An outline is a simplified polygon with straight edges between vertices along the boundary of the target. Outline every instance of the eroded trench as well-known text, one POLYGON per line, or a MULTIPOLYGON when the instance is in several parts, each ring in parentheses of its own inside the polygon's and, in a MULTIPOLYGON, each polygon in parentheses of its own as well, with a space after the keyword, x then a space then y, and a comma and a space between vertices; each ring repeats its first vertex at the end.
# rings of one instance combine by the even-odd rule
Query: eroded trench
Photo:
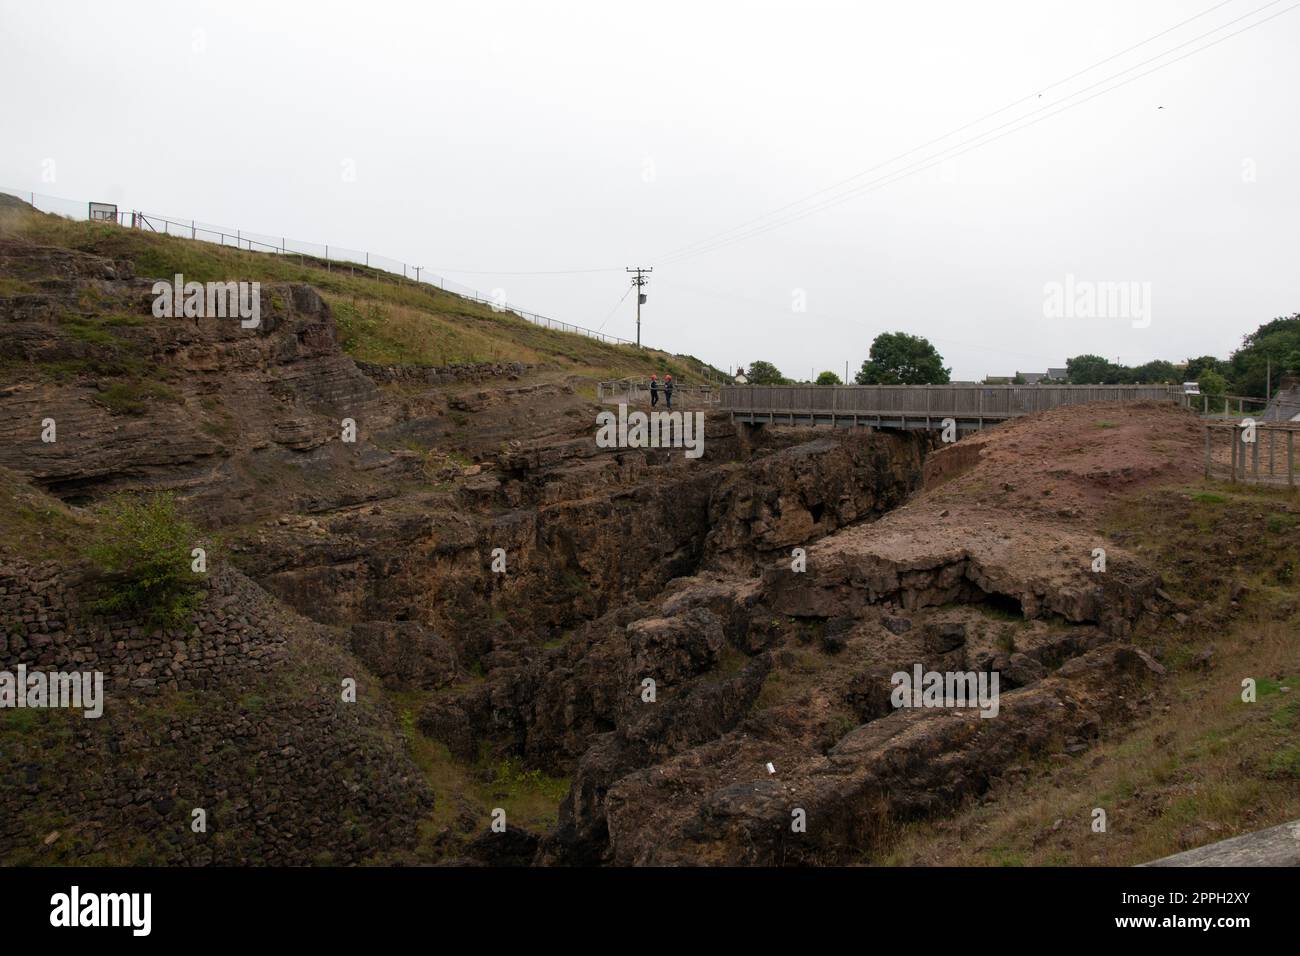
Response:
POLYGON ((1043 578, 972 547, 893 555, 872 529, 919 490, 930 445, 918 434, 852 432, 829 435, 739 435, 717 442, 698 468, 637 452, 621 455, 600 472, 586 459, 569 471, 523 470, 516 477, 532 485, 523 507, 469 509, 389 560, 353 623, 353 649, 385 680, 429 691, 418 717, 419 730, 467 763, 490 753, 573 781, 550 833, 513 830, 510 841, 475 840, 464 853, 486 863, 568 864, 848 862, 873 851, 887 822, 947 812, 1029 754, 1084 747, 1125 714, 1126 689, 1149 678, 1160 665, 1120 644, 1154 584, 1137 574, 1123 584, 1043 578), (995 720, 968 710, 900 710, 891 703, 891 675, 920 665, 928 670, 998 674, 1004 702, 995 720), (488 555, 501 547, 508 571, 494 574, 488 555), (790 830, 794 810, 802 811, 805 830, 790 830), (805 569, 794 570, 796 548, 805 551, 805 569))

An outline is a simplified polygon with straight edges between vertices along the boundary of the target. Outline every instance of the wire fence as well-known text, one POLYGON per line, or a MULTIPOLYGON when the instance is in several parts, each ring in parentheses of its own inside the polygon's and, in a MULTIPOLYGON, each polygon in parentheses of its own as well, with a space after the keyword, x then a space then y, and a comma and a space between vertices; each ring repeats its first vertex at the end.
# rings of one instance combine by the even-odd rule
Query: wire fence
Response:
MULTIPOLYGON (((634 341, 555 319, 511 305, 501 296, 482 297, 476 290, 431 273, 426 269, 393 258, 330 244, 310 242, 275 236, 188 219, 133 210, 118 210, 115 215, 105 212, 98 220, 165 235, 298 259, 300 263, 332 271, 341 270, 374 278, 425 284, 487 306, 500 313, 517 317, 544 328, 586 336, 613 345, 637 346, 634 341)), ((76 220, 90 220, 91 203, 0 187, 0 192, 22 199, 41 211, 76 220)))

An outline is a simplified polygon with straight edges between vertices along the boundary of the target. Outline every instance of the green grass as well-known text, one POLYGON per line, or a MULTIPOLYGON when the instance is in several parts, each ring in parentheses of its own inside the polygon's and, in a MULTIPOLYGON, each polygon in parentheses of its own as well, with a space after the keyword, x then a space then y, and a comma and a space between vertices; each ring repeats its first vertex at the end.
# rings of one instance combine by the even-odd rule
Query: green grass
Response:
POLYGON ((143 413, 151 402, 165 402, 180 404, 183 400, 175 390, 160 382, 133 378, 114 382, 95 395, 95 400, 106 407, 115 414, 139 415, 143 413))
POLYGON ((1289 532, 1296 527, 1298 519, 1296 515, 1288 513, 1273 513, 1268 516, 1266 523, 1267 530, 1272 534, 1283 534, 1289 532))
POLYGON ((37 490, 22 477, 7 469, 0 468, 0 538, 6 550, 28 560, 67 560, 78 557, 89 523, 57 499, 37 490))
MULTIPOLYGON (((543 363, 587 372, 599 379, 668 371, 681 381, 700 381, 697 360, 657 351, 607 343, 586 336, 549 329, 424 283, 405 282, 380 270, 302 257, 243 251, 219 245, 99 223, 78 222, 38 213, 8 210, 0 219, 0 233, 8 232, 36 242, 133 262, 137 276, 164 279, 179 273, 196 282, 238 280, 271 283, 303 282, 317 287, 334 311, 344 347, 357 359, 382 364, 448 364, 460 362, 506 362, 543 363)), ((81 303, 90 313, 112 308, 91 294, 81 303)), ((114 312, 103 324, 135 325, 133 318, 114 312)), ((277 293, 272 291, 272 307, 284 306, 277 293)), ((720 381, 726 374, 714 367, 710 373, 720 381)), ((77 334, 95 336, 90 326, 77 334)))
POLYGON ((30 283, 19 279, 7 277, 0 277, 0 297, 7 297, 25 294, 31 294, 40 291, 37 287, 30 283))

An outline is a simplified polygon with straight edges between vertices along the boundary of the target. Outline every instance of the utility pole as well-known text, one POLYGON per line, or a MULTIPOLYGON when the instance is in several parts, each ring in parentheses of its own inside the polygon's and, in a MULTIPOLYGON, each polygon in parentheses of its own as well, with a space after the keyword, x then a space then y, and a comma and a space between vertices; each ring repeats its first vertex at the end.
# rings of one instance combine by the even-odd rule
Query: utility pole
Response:
POLYGON ((649 282, 645 275, 652 272, 653 268, 638 267, 634 268, 628 267, 624 271, 636 274, 631 281, 633 286, 637 288, 637 326, 636 343, 639 348, 641 344, 640 335, 641 320, 640 315, 640 307, 646 300, 646 295, 639 290, 649 282))

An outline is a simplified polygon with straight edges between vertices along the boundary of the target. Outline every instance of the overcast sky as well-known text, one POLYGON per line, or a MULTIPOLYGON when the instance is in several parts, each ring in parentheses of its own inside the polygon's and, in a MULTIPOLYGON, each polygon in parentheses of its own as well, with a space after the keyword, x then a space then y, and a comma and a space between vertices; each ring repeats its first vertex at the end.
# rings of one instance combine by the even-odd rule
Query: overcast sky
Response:
POLYGON ((654 266, 641 333, 646 344, 700 356, 724 368, 766 358, 797 379, 823 369, 856 371, 877 332, 903 330, 931 338, 959 380, 1060 366, 1068 356, 1090 351, 1129 363, 1229 352, 1258 323, 1300 310, 1300 10, 1285 13, 1297 0, 1001 0, 997 2, 600 2, 130 3, 0 0, 0 87, 7 90, 0 186, 139 209, 392 256, 488 294, 500 288, 512 304, 628 338, 635 332, 625 266, 654 266), (1047 285, 1149 282, 1150 311, 1118 316, 1051 316, 1047 285), (1073 108, 1066 107, 1278 12, 1283 15, 1073 108), (1216 6, 1210 13, 1064 83, 1057 82, 1216 6), (980 133, 1005 134, 1019 117, 1041 122, 971 149, 980 133), (937 164, 894 182, 877 178, 925 161, 937 164), (1019 104, 935 144, 916 148, 1011 104, 1019 104), (822 199, 835 202, 788 223, 822 199))

